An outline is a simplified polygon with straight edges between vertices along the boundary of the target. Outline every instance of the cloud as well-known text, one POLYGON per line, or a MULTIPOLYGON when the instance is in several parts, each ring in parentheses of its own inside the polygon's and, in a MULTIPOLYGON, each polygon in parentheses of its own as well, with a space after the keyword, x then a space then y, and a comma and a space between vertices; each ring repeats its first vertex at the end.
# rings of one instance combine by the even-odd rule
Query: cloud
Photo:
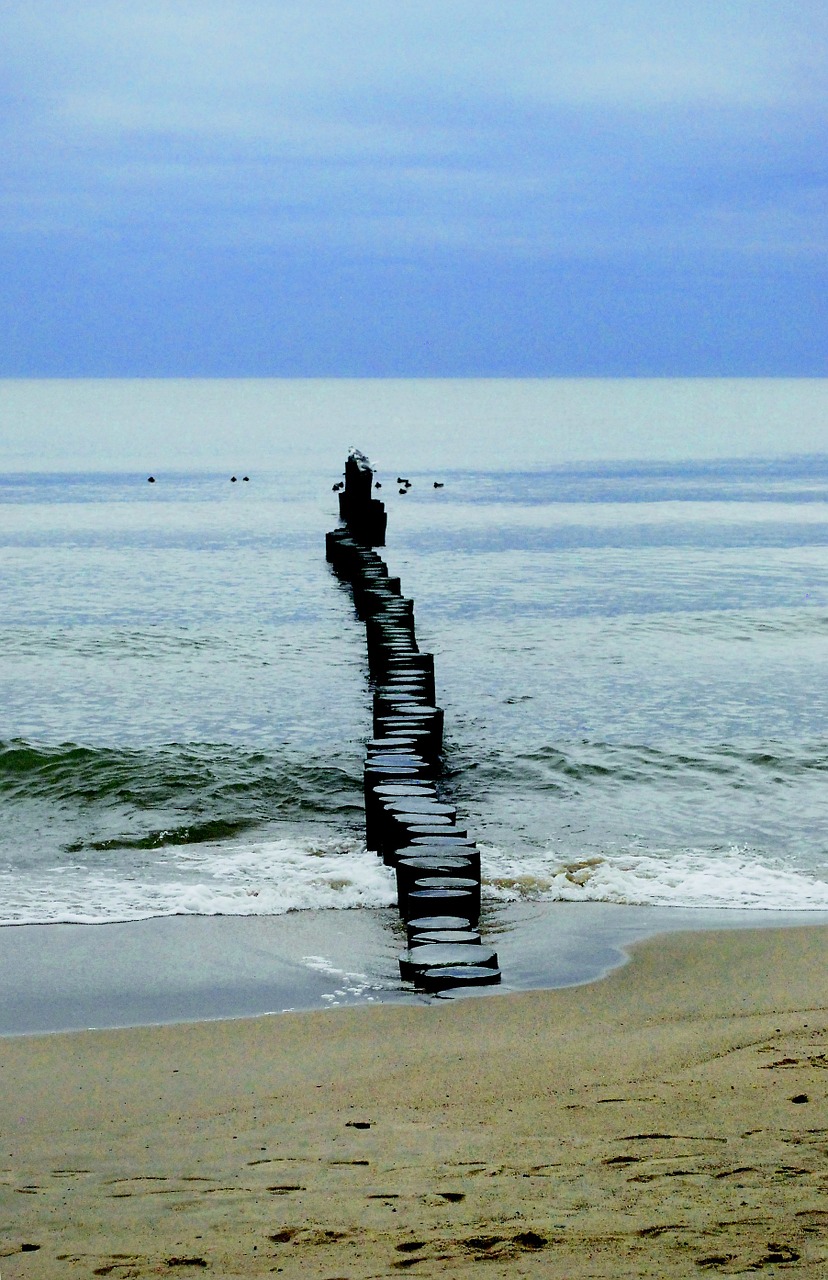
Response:
POLYGON ((695 105, 768 108, 825 103, 826 16, 811 0, 794 4, 768 0, 695 1, 692 5, 671 0, 583 0, 577 7, 561 0, 520 0, 508 6, 488 0, 311 0, 180 0, 174 5, 139 0, 127 7, 114 0, 5 0, 2 66, 12 93, 11 123, 32 131, 45 144, 110 138, 127 146, 136 135, 218 139, 239 146, 284 135, 284 141, 301 140, 297 119, 333 127, 355 96, 378 102, 377 127, 382 126, 382 104, 396 99, 422 113, 434 99, 465 104, 469 120, 489 102, 625 110, 695 105))
POLYGON ((352 93, 335 119, 309 111, 269 119, 269 128, 235 137, 231 146, 219 127, 186 143, 159 118, 148 132, 133 128, 127 140, 115 146, 90 134, 86 144, 48 152, 35 170, 17 165, 18 190, 5 194, 5 231, 101 238, 126 244, 185 242, 238 249, 300 245, 382 257, 434 247, 478 257, 482 254, 534 257, 729 249, 735 252, 821 253, 827 245, 821 202, 825 181, 818 169, 822 124, 801 113, 739 109, 636 108, 608 114, 600 109, 494 102, 479 103, 470 122, 468 108, 437 94, 426 104, 352 93))
POLYGON ((50 86, 69 88, 96 83, 154 103, 183 93, 209 108, 226 97, 335 98, 358 85, 424 93, 452 85, 461 96, 492 92, 562 103, 790 102, 824 90, 825 8, 811 0, 727 0, 695 0, 692 5, 676 0, 584 0, 576 7, 567 0, 519 0, 507 6, 492 0, 185 0, 171 4, 136 0, 128 7, 114 0, 5 0, 4 41, 8 58, 27 61, 31 81, 43 74, 50 86))
POLYGON ((13 263, 31 261, 82 278, 108 268, 111 276, 178 281, 184 261, 208 266, 225 254, 246 281, 265 261, 332 262, 340 271, 388 266, 395 282, 452 261, 496 282, 512 278, 513 264, 582 263, 597 271, 638 260, 648 281, 680 260, 727 254, 765 270, 776 259, 814 259, 826 250, 822 158, 827 121, 828 11, 814 0, 613 0, 513 0, 175 0, 26 0, 5 0, 0 64, 0 115, 7 143, 0 199, 0 251, 13 263))

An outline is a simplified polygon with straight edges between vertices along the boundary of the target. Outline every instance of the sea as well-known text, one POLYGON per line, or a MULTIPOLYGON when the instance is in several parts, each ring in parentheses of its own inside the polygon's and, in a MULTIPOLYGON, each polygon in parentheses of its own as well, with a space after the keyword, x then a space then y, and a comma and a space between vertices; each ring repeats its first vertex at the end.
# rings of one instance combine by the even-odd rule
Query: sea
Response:
MULTIPOLYGON (((509 436, 471 441, 465 460, 436 446, 412 468, 405 429, 389 427, 372 457, 389 516, 385 560, 414 602, 419 645, 435 657, 437 696, 446 724, 442 787, 480 847, 486 906, 544 901, 737 910, 818 912, 828 910, 828 452, 740 456, 738 435, 723 456, 528 460, 531 413, 513 467, 504 466, 509 436)), ((185 466, 61 469, 28 464, 0 475, 0 924, 107 923, 171 916, 261 916, 388 907, 394 900, 393 876, 363 841, 362 768, 372 711, 363 632, 349 593, 325 561, 325 532, 338 524, 336 494, 346 449, 281 446, 265 466, 185 466)), ((348 422, 354 445, 363 446, 357 422, 348 422)))

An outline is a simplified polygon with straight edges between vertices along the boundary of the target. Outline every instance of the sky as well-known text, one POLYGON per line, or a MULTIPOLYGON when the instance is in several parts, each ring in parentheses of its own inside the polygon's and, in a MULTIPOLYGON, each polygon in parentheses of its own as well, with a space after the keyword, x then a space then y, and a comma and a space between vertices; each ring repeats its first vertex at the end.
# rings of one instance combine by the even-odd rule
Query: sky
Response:
POLYGON ((760 377, 821 377, 826 374, 828 205, 828 7, 819 0, 331 0, 4 0, 0 49, 0 273, 4 318, 0 340, 0 377, 760 377))

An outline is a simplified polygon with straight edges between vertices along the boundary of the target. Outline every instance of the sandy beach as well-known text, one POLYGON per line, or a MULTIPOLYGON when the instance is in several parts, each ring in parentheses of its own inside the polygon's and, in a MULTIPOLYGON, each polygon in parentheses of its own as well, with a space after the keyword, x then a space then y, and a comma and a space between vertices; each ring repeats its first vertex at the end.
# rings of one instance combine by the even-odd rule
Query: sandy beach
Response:
POLYGON ((751 1274, 821 1276, 828 1269, 827 929, 804 927, 663 936, 635 945, 631 964, 590 985, 418 1006, 390 1005, 120 1030, 8 1038, 0 1043, 0 1201, 2 1278, 175 1275, 322 1277, 467 1276, 631 1277, 751 1274))

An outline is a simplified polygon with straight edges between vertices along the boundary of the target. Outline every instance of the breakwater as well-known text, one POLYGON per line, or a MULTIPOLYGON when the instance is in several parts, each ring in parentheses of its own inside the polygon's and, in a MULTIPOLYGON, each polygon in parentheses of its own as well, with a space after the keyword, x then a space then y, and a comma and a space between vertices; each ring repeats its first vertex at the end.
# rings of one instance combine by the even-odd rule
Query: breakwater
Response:
POLYGON ((399 578, 392 576, 376 548, 385 545, 387 519, 384 504, 373 497, 373 472, 367 459, 355 450, 347 458, 344 485, 338 485, 341 526, 326 535, 326 557, 336 574, 350 585, 357 614, 365 624, 369 671, 373 689, 373 735, 367 744, 364 771, 366 844, 395 869, 398 907, 406 928, 408 946, 399 957, 401 978, 429 991, 498 983, 501 977, 496 953, 484 944, 478 929, 481 897, 480 851, 459 822, 455 807, 442 798, 440 787, 444 715, 436 700, 433 654, 420 652, 416 637, 413 601, 403 596, 399 578))

